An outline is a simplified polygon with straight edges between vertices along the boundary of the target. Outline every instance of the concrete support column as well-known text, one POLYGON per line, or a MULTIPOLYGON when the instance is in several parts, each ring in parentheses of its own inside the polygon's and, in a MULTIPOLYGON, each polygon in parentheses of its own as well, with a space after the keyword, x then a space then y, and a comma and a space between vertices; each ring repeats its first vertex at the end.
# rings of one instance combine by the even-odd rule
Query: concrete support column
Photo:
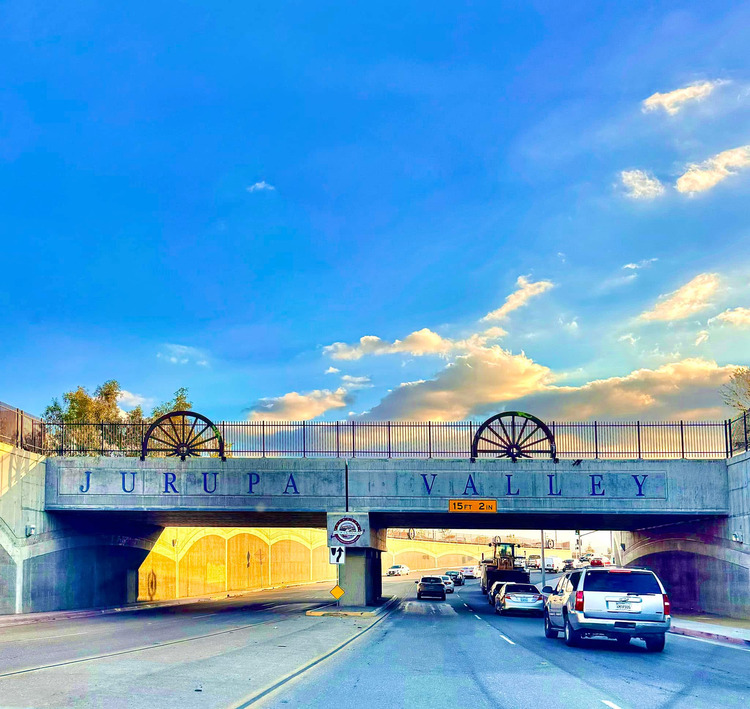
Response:
POLYGON ((328 514, 328 546, 343 546, 346 550, 346 561, 339 569, 339 584, 346 594, 340 599, 340 606, 354 607, 371 606, 377 603, 382 595, 382 567, 381 556, 386 544, 386 529, 372 529, 368 513, 359 513, 342 512, 328 514))

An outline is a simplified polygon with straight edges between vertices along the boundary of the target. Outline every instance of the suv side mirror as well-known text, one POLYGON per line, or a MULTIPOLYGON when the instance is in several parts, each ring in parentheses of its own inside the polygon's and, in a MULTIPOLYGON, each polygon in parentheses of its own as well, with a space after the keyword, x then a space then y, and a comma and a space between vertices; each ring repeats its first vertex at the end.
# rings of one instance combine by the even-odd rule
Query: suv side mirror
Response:
POLYGON ((550 586, 544 586, 542 590, 542 594, 548 595, 553 593, 553 588, 550 586))
POLYGON ((416 584, 420 583, 418 581, 414 581, 415 585, 416 584))

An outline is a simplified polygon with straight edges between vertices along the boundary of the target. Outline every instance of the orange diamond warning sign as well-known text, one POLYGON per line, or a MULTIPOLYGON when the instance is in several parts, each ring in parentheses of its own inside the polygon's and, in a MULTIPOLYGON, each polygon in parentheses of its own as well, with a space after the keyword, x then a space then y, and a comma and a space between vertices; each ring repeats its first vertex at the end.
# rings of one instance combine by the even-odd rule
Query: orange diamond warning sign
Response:
POLYGON ((344 589, 343 589, 337 584, 334 588, 330 590, 330 594, 338 601, 345 593, 344 589))

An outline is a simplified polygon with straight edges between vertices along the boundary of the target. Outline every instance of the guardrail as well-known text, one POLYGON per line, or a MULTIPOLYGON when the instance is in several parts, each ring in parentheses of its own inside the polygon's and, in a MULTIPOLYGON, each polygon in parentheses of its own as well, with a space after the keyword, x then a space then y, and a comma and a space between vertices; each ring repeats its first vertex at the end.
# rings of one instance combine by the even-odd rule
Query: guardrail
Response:
POLYGON ((17 408, 12 407, 0 401, 0 442, 35 452, 42 452, 44 434, 41 420, 17 408))
MULTIPOLYGON (((225 440, 227 457, 444 458, 470 458, 472 439, 480 423, 471 421, 451 422, 354 421, 334 422, 241 421, 215 423, 225 440)), ((732 420, 708 421, 547 422, 557 442, 557 457, 569 459, 711 459, 726 458, 749 449, 748 415, 744 414, 732 420)), ((148 423, 52 423, 35 421, 30 442, 48 455, 67 455, 140 456, 142 442, 148 423)))

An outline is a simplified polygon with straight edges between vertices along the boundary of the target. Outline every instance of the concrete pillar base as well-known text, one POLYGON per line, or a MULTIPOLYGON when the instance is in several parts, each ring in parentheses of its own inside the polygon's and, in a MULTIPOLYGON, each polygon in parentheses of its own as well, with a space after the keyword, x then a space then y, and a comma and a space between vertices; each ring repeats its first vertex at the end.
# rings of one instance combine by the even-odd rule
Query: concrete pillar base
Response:
POLYGON ((342 607, 372 606, 378 603, 382 594, 381 550, 372 548, 347 548, 346 563, 339 567, 339 585, 344 589, 345 594, 339 602, 342 607))

